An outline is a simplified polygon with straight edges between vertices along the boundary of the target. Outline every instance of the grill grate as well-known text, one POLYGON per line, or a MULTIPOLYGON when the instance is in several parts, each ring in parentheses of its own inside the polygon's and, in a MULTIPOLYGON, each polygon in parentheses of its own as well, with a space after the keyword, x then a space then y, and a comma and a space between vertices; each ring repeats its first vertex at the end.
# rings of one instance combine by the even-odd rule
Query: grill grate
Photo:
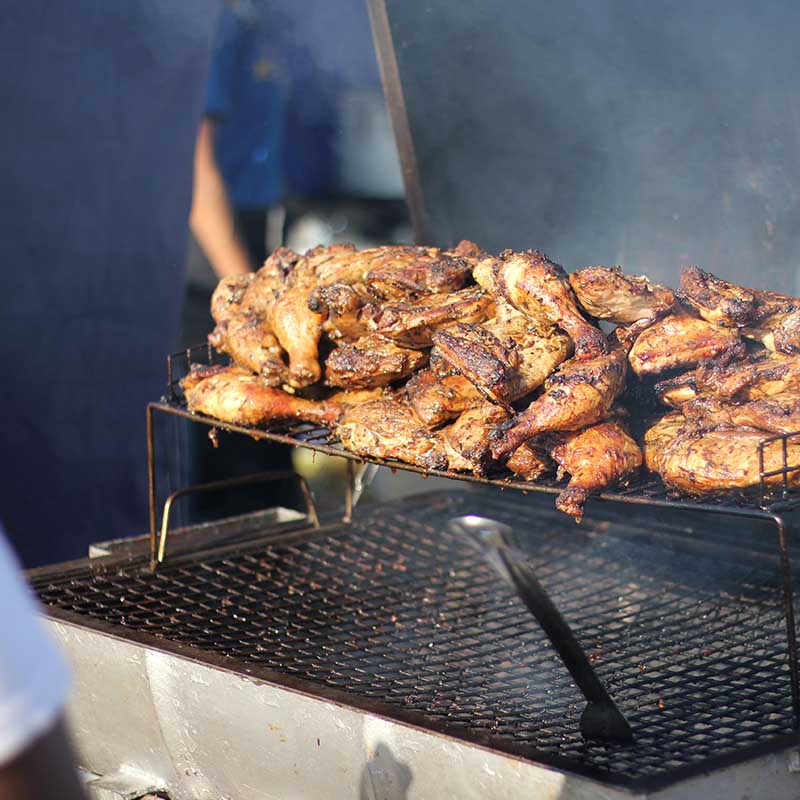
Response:
POLYGON ((149 634, 166 644, 190 646, 195 654, 222 657, 227 667, 277 680, 298 679, 356 705, 525 757, 619 783, 659 782, 792 733, 792 709, 785 628, 776 560, 765 553, 744 555, 734 547, 653 533, 624 522, 588 521, 580 528, 532 498, 504 497, 485 491, 439 493, 359 511, 353 523, 306 534, 299 538, 251 543, 220 551, 175 557, 152 575, 142 563, 110 568, 87 563, 64 573, 43 571, 34 576, 34 586, 47 607, 77 615, 88 624, 110 624, 118 635, 149 634), (446 530, 447 518, 468 513, 488 515, 513 525, 540 579, 590 655, 600 676, 635 730, 636 744, 626 747, 583 742, 577 728, 583 700, 557 656, 520 601, 470 549, 446 530))

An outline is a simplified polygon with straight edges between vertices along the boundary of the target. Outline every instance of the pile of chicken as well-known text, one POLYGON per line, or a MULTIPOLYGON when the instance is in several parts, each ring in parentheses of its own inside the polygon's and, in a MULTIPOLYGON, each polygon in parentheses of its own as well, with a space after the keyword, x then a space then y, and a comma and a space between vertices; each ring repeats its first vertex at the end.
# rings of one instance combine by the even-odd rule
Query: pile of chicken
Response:
MULTIPOLYGON (((522 479, 533 481, 554 471, 572 476, 555 505, 580 520, 587 496, 633 476, 644 462, 671 487, 694 494, 744 488, 759 483, 758 442, 772 431, 800 430, 800 306, 794 298, 737 288, 693 267, 683 271, 680 299, 670 290, 610 267, 588 267, 570 274, 538 251, 488 254, 468 241, 455 248, 383 247, 358 251, 349 244, 315 248, 302 256, 281 247, 256 274, 223 279, 211 300, 216 328, 208 338, 214 347, 230 355, 232 366, 197 367, 182 381, 189 409, 237 425, 265 427, 288 420, 305 420, 330 427, 344 447, 361 456, 405 461, 430 470, 471 471, 479 475, 503 466, 522 479), (672 409, 644 434, 644 454, 626 428, 627 411, 618 403, 630 367, 635 377, 670 373, 654 390, 672 409), (618 326, 608 337, 593 323, 599 319, 618 326), (760 342, 758 353, 744 346, 742 336, 760 342)), ((768 454, 766 469, 778 464, 778 451, 768 454)))

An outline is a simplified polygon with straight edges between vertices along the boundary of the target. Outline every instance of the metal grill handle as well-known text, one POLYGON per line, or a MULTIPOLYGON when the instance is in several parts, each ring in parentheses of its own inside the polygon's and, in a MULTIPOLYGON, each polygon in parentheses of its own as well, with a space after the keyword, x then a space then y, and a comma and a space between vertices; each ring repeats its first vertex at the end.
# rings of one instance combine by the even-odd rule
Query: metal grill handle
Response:
POLYGON ((267 483, 280 480, 293 479, 297 481, 303 494, 306 505, 306 514, 314 527, 319 528, 320 524, 318 515, 311 491, 305 479, 292 470, 283 470, 264 473, 260 473, 203 484, 196 484, 176 491, 169 495, 164 504, 157 555, 151 552, 151 560, 150 567, 153 572, 157 563, 162 563, 165 557, 171 511, 175 500, 188 495, 215 491, 261 483, 267 483))

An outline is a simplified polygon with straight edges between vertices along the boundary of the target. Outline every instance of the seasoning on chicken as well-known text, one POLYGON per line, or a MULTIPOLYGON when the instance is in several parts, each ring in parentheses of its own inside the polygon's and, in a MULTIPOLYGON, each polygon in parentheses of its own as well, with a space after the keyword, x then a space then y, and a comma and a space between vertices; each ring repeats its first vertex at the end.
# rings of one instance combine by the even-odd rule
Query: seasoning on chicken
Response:
POLYGON ((193 370, 182 382, 189 410, 207 415, 231 424, 259 427, 278 421, 291 420, 301 420, 327 424, 334 423, 343 410, 341 404, 307 400, 269 386, 258 376, 238 367, 207 367, 193 370))
POLYGON ((569 281, 582 309, 592 317, 614 323, 620 326, 615 333, 620 341, 629 347, 640 333, 671 310, 677 303, 675 295, 669 288, 656 284, 651 284, 646 277, 626 275, 620 267, 590 266, 570 273, 569 281))
POLYGON ((687 421, 703 428, 748 427, 770 432, 784 434, 800 432, 800 395, 794 394, 775 395, 765 399, 747 401, 740 403, 727 402, 713 397, 699 397, 686 403, 680 409, 687 421))
POLYGON ((742 346, 736 330, 715 325, 680 311, 660 319, 641 333, 630 350, 629 359, 632 368, 637 375, 649 375, 680 367, 690 367, 742 346))
POLYGON ((264 314, 250 313, 233 316, 226 324, 217 326, 208 337, 209 343, 219 351, 229 354, 234 364, 244 367, 262 377, 269 386, 278 386, 286 383, 289 379, 287 367, 282 358, 283 352, 264 314))
POLYGON ((680 281, 681 296, 705 319, 718 325, 741 329, 745 336, 761 342, 769 349, 787 353, 800 353, 800 299, 777 293, 746 288, 720 279, 697 267, 687 267, 682 270, 680 281))
POLYGON ((660 400, 668 405, 677 407, 701 394, 722 398, 733 398, 739 401, 756 400, 789 393, 800 393, 800 355, 789 356, 778 353, 770 353, 765 356, 755 356, 746 360, 718 361, 702 365, 694 370, 656 384, 655 391, 660 400))
POLYGON ((459 375, 438 376, 429 368, 417 372, 411 377, 405 387, 406 396, 417 417, 429 428, 435 428, 458 416, 464 411, 482 401, 483 397, 471 382, 459 375))
POLYGON ((446 294, 425 295, 417 300, 384 304, 372 317, 370 321, 371 329, 405 347, 416 348, 426 348, 431 346, 434 333, 458 322, 478 322, 488 318, 494 311, 494 304, 489 294, 479 287, 473 287, 459 291, 446 294))
POLYGON ((543 254, 537 251, 519 253, 504 251, 498 258, 495 268, 499 287, 504 297, 517 309, 530 319, 540 325, 543 319, 565 331, 573 341, 576 359, 590 358, 608 351, 608 344, 602 332, 586 320, 578 310, 575 297, 563 268, 551 261, 543 254))
POLYGON ((567 336, 548 324, 537 326, 515 311, 514 319, 495 319, 481 325, 459 323, 437 333, 434 338, 439 354, 456 371, 472 382, 479 391, 489 400, 509 408, 511 403, 529 394, 543 384, 545 380, 570 354, 570 342, 567 336))
POLYGON ((472 259, 435 248, 408 246, 377 248, 377 253, 365 278, 367 289, 376 296, 385 299, 399 299, 420 295, 455 291, 464 287, 472 270, 472 259))
POLYGON ((508 459, 505 466, 516 476, 532 482, 551 472, 553 468, 553 463, 542 446, 534 442, 529 441, 517 448, 508 459))
POLYGON ((320 288, 309 295, 309 309, 319 313, 324 317, 323 332, 332 340, 353 341, 369 333, 371 319, 379 308, 372 297, 367 294, 363 286, 334 283, 320 288))
POLYGON ((441 434, 448 457, 450 469, 474 472, 480 475, 484 474, 491 460, 489 444, 489 434, 501 423, 508 419, 509 415, 504 409, 494 404, 484 401, 474 407, 466 410, 450 425, 441 430, 441 434))
MULTIPOLYGON (((668 487, 694 496, 731 491, 738 491, 759 486, 761 470, 758 445, 769 435, 763 431, 747 428, 721 428, 707 431, 687 424, 680 414, 673 412, 646 432, 644 448, 646 464, 651 471, 657 472, 668 487)), ((763 469, 767 473, 781 469, 784 463, 780 440, 763 445, 763 469)), ((800 437, 787 443, 787 459, 789 464, 800 464, 800 437)), ((800 487, 800 471, 793 471, 786 476, 790 487, 800 487)), ((775 474, 764 479, 766 486, 781 486, 783 481, 783 475, 775 474)))
POLYGON ((376 458, 395 459, 429 469, 447 469, 448 461, 444 446, 438 434, 428 431, 419 421, 408 404, 396 398, 387 398, 369 401, 347 409, 342 416, 336 428, 337 435, 344 447, 361 456, 376 458))
POLYGON ((357 388, 368 388, 386 385, 407 376, 427 363, 428 355, 426 351, 404 349, 382 336, 371 334, 352 343, 343 343, 332 350, 325 361, 325 383, 330 386, 357 388))
POLYGON ((550 454, 562 470, 571 476, 568 486, 557 497, 556 508, 574 517, 578 521, 582 520, 584 505, 589 497, 628 478, 640 468, 643 458, 642 453, 638 445, 624 429, 614 422, 604 421, 575 432, 555 434, 552 438, 550 454))
POLYGON ((493 436, 492 453, 497 460, 507 457, 526 441, 543 433, 559 431, 574 431, 602 420, 608 416, 613 403, 624 387, 626 371, 626 355, 624 349, 618 347, 609 353, 586 360, 574 358, 566 362, 546 381, 544 394, 535 400, 530 405, 507 430, 498 429, 493 436))

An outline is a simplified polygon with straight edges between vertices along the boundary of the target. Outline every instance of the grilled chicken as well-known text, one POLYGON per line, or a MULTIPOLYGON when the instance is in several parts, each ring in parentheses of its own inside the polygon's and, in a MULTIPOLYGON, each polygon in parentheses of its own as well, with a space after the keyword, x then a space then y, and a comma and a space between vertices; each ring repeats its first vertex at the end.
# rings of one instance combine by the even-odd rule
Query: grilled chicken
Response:
POLYGON ((660 319, 641 333, 630 350, 629 359, 632 368, 637 375, 649 375, 680 367, 690 367, 740 347, 740 339, 736 330, 721 327, 679 311, 660 319))
POLYGON ((778 395, 800 392, 800 355, 789 356, 778 353, 772 353, 765 357, 752 357, 745 361, 731 361, 711 362, 674 378, 656 383, 655 390, 657 395, 664 404, 678 407, 700 395, 722 398, 732 398, 738 401, 763 399, 778 395))
POLYGON ((497 318, 482 325, 458 323, 438 333, 433 337, 439 355, 457 372, 470 381, 490 401, 509 407, 511 403, 529 394, 544 383, 555 367, 570 355, 570 343, 568 337, 549 324, 537 326, 517 312, 513 318, 501 321, 497 318))
POLYGON ((229 354, 234 363, 260 375, 269 386, 278 386, 286 383, 289 378, 287 367, 282 358, 282 349, 264 315, 256 313, 236 315, 224 325, 218 325, 208 338, 210 343, 218 350, 229 354))
POLYGON ((566 332, 574 343, 575 357, 579 359, 588 358, 607 352, 608 344, 602 332, 587 321, 580 313, 566 274, 562 268, 537 251, 521 253, 506 251, 499 256, 495 267, 498 284, 502 295, 517 309, 540 326, 543 318, 551 324, 556 325, 566 332))
POLYGON ((365 284, 371 293, 383 299, 401 299, 426 294, 451 292, 464 288, 472 268, 472 259, 467 256, 434 248, 406 246, 377 248, 369 270, 365 277, 365 284))
POLYGON ((253 273, 222 278, 211 296, 211 315, 218 327, 223 327, 233 318, 242 313, 242 303, 246 293, 255 277, 253 273))
POLYGON ((549 458, 545 450, 541 445, 531 442, 526 442, 514 451, 506 463, 506 467, 517 476, 529 481, 535 481, 552 471, 553 463, 549 458))
POLYGON ((319 313, 324 317, 323 330, 331 340, 353 341, 369 333, 371 318, 380 309, 361 284, 351 285, 340 283, 335 283, 319 288, 309 295, 309 309, 319 313))
POLYGON ((569 281, 581 307, 590 316, 624 326, 617 329, 617 337, 625 346, 630 347, 641 332, 675 307, 677 300, 672 290, 657 284, 651 284, 647 278, 627 275, 618 267, 593 266, 578 270, 570 274, 569 281))
MULTIPOLYGON (((760 472, 759 445, 769 434, 763 431, 747 428, 727 428, 704 430, 688 426, 680 413, 672 412, 645 434, 645 460, 649 469, 658 473, 669 488, 693 495, 699 495, 747 489, 760 485, 760 472)), ((783 461, 781 442, 775 441, 764 445, 764 471, 768 472, 782 469, 783 461)), ((789 442, 787 448, 787 460, 789 464, 800 464, 800 438, 789 442)), ((766 486, 782 486, 783 475, 777 474, 764 479, 766 486)), ((788 473, 788 482, 791 487, 800 487, 800 471, 788 473)))
POLYGON ((566 362, 546 381, 544 394, 532 402, 511 427, 504 431, 500 428, 494 433, 492 451, 495 458, 502 459, 508 456, 529 439, 548 432, 577 430, 600 421, 607 417, 615 400, 625 386, 626 356, 624 349, 616 348, 609 353, 586 360, 574 358, 566 362))
POLYGON ((328 356, 325 362, 325 383, 330 386, 357 388, 368 388, 386 385, 407 376, 427 363, 428 355, 423 351, 400 348, 393 342, 381 336, 374 334, 362 338, 352 343, 343 343, 336 347, 328 356))
POLYGON ((800 395, 796 394, 777 395, 764 399, 746 401, 742 403, 726 402, 714 397, 700 397, 690 401, 682 406, 681 411, 688 422, 702 429, 742 427, 748 427, 780 434, 800 432, 800 395))
POLYGON ((459 291, 446 294, 425 295, 417 300, 384 304, 370 320, 370 327, 378 333, 405 347, 418 348, 431 347, 432 337, 435 332, 456 322, 479 322, 493 315, 494 309, 493 302, 489 294, 479 287, 473 287, 459 291))
POLYGON ((321 368, 319 362, 319 341, 321 336, 323 319, 321 315, 310 310, 308 306, 308 293, 313 280, 313 274, 304 274, 306 270, 297 268, 294 283, 277 297, 268 314, 268 318, 279 342, 288 355, 289 365, 288 383, 295 388, 307 387, 319 380, 321 376, 321 368))
POLYGON ((469 380, 459 375, 439 376, 428 368, 417 372, 408 382, 405 387, 406 396, 417 417, 429 428, 435 428, 458 416, 464 411, 482 401, 482 395, 469 380))
POLYGON ((581 520, 585 503, 590 496, 620 482, 638 470, 642 463, 643 458, 640 448, 624 429, 614 422, 607 421, 595 424, 576 432, 557 434, 553 437, 551 455, 562 470, 571 476, 568 486, 558 495, 556 506, 559 510, 581 520))
POLYGON ((295 265, 301 260, 301 256, 293 251, 282 247, 275 250, 266 260, 263 266, 255 273, 243 297, 241 306, 243 312, 254 312, 264 314, 268 314, 271 309, 277 294, 284 289, 289 275, 293 272, 295 265))
POLYGON ((209 343, 219 351, 230 355, 234 363, 262 375, 269 385, 277 386, 288 380, 288 372, 282 358, 282 349, 264 312, 242 310, 244 299, 256 276, 252 274, 234 276, 221 280, 211 298, 211 314, 217 324, 208 337, 209 343))
POLYGON ((407 403, 395 398, 388 397, 371 401, 346 409, 335 430, 343 446, 352 452, 365 457, 396 459, 429 469, 447 469, 448 461, 444 446, 438 434, 426 430, 407 403))
POLYGON ((278 421, 291 420, 301 420, 329 424, 335 422, 342 412, 342 404, 306 400, 267 385, 263 379, 237 367, 208 367, 194 370, 182 382, 189 410, 207 415, 232 424, 259 427, 278 421))
POLYGON ((489 434, 500 424, 508 419, 508 413, 499 406, 483 401, 478 405, 465 411, 450 425, 443 429, 441 433, 448 459, 450 469, 464 471, 472 471, 479 475, 484 473, 491 459, 489 444, 489 434))
POLYGON ((681 272, 680 289, 682 297, 697 310, 704 319, 721 326, 741 329, 745 336, 762 342, 768 349, 788 353, 800 353, 800 299, 786 295, 746 288, 717 278, 713 275, 697 267, 687 267, 681 272))

